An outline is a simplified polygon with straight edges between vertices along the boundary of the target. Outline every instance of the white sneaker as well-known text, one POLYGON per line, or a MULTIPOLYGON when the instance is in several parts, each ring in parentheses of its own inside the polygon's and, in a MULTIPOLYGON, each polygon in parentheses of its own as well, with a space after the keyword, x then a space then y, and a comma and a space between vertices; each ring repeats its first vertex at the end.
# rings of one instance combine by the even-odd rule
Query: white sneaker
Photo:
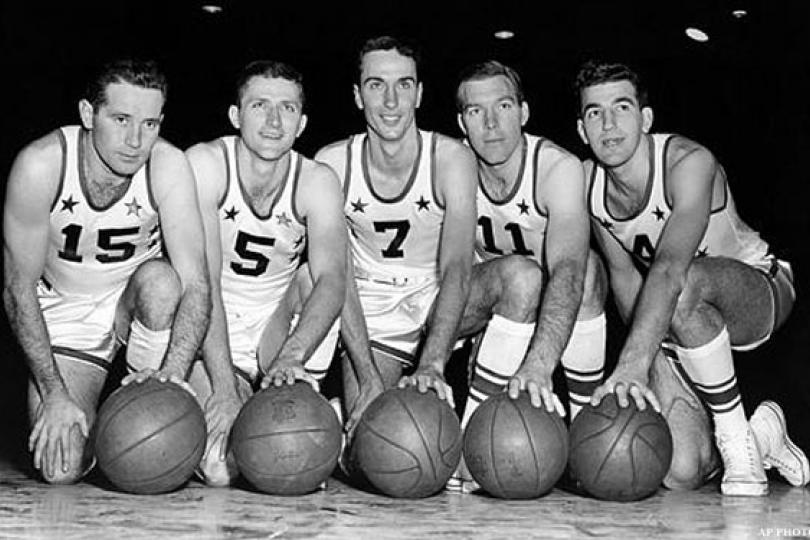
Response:
POLYGON ((793 486, 802 487, 807 485, 810 480, 810 463, 804 452, 792 442, 787 433, 785 416, 781 408, 776 402, 767 400, 761 403, 751 417, 749 422, 762 452, 762 461, 765 469, 776 468, 783 477, 793 486))
POLYGON ((715 436, 724 466, 724 472, 721 484, 721 491, 724 495, 739 496, 764 496, 768 494, 768 484, 755 438, 751 428, 747 425, 742 432, 732 431, 716 432, 715 436))
POLYGON ((446 483, 445 490, 450 493, 465 494, 471 493, 480 489, 480 485, 473 479, 466 466, 462 456, 462 458, 456 470, 446 483))

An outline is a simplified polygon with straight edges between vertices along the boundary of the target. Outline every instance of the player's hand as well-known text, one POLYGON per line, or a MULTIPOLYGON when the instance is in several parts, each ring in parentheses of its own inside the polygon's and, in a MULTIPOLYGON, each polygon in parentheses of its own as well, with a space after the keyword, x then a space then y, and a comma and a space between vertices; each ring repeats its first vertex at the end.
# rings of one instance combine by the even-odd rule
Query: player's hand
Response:
POLYGON ((42 400, 36 412, 36 419, 28 441, 29 451, 33 452, 33 463, 35 468, 44 472, 47 477, 52 477, 58 467, 64 473, 68 472, 72 457, 70 439, 73 426, 78 426, 81 433, 86 439, 89 435, 88 421, 84 412, 79 406, 68 394, 65 389, 52 392, 42 400))
POLYGON ((285 384, 293 385, 297 381, 303 381, 308 383, 317 391, 319 391, 318 382, 304 369, 303 365, 296 363, 286 364, 277 360, 268 370, 261 381, 260 386, 263 389, 273 386, 280 387, 285 384))
POLYGON ((561 417, 565 417, 565 410, 557 395, 553 391, 553 386, 551 376, 536 370, 522 369, 521 367, 509 381, 507 390, 510 398, 517 399, 520 392, 524 390, 528 392, 532 406, 539 408, 544 407, 548 413, 552 413, 556 411, 561 417))
POLYGON ((372 382, 368 382, 361 385, 358 395, 348 412, 348 418, 345 424, 344 429, 348 436, 351 437, 363 413, 371 402, 385 390, 381 379, 375 378, 372 382))
POLYGON ((133 383, 138 384, 142 383, 151 378, 163 383, 170 382, 179 386, 196 398, 196 393, 184 378, 178 374, 150 368, 145 368, 136 372, 128 374, 122 379, 121 383, 122 387, 133 383))
POLYGON ((649 387, 649 377, 647 371, 636 368, 623 366, 617 366, 612 375, 593 392, 590 402, 592 406, 597 406, 608 393, 615 393, 620 407, 628 407, 632 398, 639 410, 645 410, 648 402, 657 412, 661 413, 661 406, 653 391, 649 387))
POLYGON ((419 392, 424 393, 431 389, 435 391, 439 398, 448 402, 451 407, 455 407, 452 390, 445 380, 443 374, 433 366, 429 365, 417 369, 412 375, 402 377, 399 382, 397 387, 402 388, 410 386, 416 387, 419 392))
POLYGON ((209 453, 217 452, 219 461, 225 461, 227 454, 228 438, 233 424, 243 404, 242 400, 235 391, 226 395, 219 393, 212 393, 205 404, 204 411, 207 428, 207 441, 204 459, 209 459, 209 453))

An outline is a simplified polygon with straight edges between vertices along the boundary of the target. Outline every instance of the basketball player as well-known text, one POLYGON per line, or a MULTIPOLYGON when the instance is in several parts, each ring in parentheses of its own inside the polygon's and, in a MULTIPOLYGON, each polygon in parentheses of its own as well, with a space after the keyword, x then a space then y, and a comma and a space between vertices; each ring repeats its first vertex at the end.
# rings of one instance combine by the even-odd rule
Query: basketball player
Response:
POLYGON ((95 418, 97 402, 118 344, 127 342, 127 364, 134 368, 159 368, 152 376, 181 382, 203 338, 210 307, 201 223, 191 170, 182 152, 159 137, 167 86, 165 77, 153 63, 122 60, 107 64, 91 82, 79 106, 81 125, 60 128, 26 146, 18 155, 10 173, 4 213, 5 271, 4 303, 12 328, 23 349, 31 373, 28 403, 32 429, 29 442, 34 464, 48 483, 75 483, 91 465, 91 450, 86 441, 95 418), (170 261, 159 258, 163 241, 170 261))
POLYGON ((398 383, 416 385, 422 392, 432 387, 443 400, 453 397, 442 373, 452 350, 469 289, 475 214, 474 158, 469 150, 453 139, 417 128, 415 117, 424 90, 418 76, 418 52, 395 38, 386 36, 367 40, 359 54, 359 79, 354 87, 355 104, 365 115, 366 131, 326 147, 315 156, 342 175, 346 202, 344 210, 349 229, 353 279, 348 279, 347 298, 342 314, 341 331, 351 362, 344 360, 344 389, 348 413, 347 430, 351 430, 368 403, 381 391, 398 383), (415 369, 410 376, 403 378, 404 372, 415 369), (426 334, 418 353, 424 328, 426 334))
POLYGON ((255 61, 245 67, 238 78, 234 105, 228 109, 229 119, 240 135, 227 136, 191 147, 187 153, 196 177, 206 234, 213 303, 211 323, 202 349, 208 377, 195 371, 190 380, 205 407, 210 436, 201 469, 209 485, 228 485, 237 471, 226 463, 228 433, 242 402, 261 379, 261 386, 291 384, 302 378, 314 383, 326 374, 339 335, 335 322, 344 301, 346 276, 346 231, 342 212, 343 199, 338 180, 330 168, 303 157, 291 148, 305 127, 303 76, 291 66, 277 61, 255 61), (297 324, 290 333, 292 316, 297 316, 297 324), (309 263, 300 264, 303 254, 309 263))
MULTIPOLYGON (((517 397, 519 390, 527 389, 533 404, 564 416, 564 410, 552 387, 552 373, 561 360, 567 377, 572 416, 576 415, 602 379, 605 355, 606 321, 603 311, 606 281, 599 258, 588 250, 589 224, 585 203, 585 179, 579 159, 547 139, 522 132, 530 115, 519 75, 513 69, 493 60, 470 66, 462 72, 457 90, 458 122, 478 160, 478 232, 475 246, 478 263, 473 266, 471 290, 462 323, 463 335, 485 330, 477 348, 469 395, 462 420, 463 427, 481 402, 508 386, 511 397, 517 397)), ((455 482, 469 481, 462 466, 455 482)))
MULTIPOLYGON (((595 157, 585 165, 590 180, 589 209, 592 213, 596 238, 607 259, 611 285, 623 317, 630 323, 630 331, 612 375, 593 394, 592 403, 597 405, 607 392, 615 392, 620 405, 627 406, 631 398, 642 409, 647 401, 660 411, 659 397, 669 401, 672 386, 650 385, 651 367, 664 361, 659 354, 662 344, 677 361, 710 411, 714 425, 714 436, 724 468, 721 490, 726 495, 763 496, 769 491, 763 467, 775 466, 793 485, 806 485, 810 476, 807 458, 787 437, 783 413, 776 403, 764 402, 747 421, 734 371, 732 350, 750 350, 767 340, 789 315, 795 298, 790 265, 770 254, 767 243, 738 217, 723 168, 708 149, 679 135, 649 134, 654 117, 638 75, 624 65, 588 62, 580 69, 576 84, 580 101, 578 132, 595 157)), ((693 407, 681 419, 695 418, 687 440, 679 446, 680 426, 673 427, 676 454, 670 476, 683 487, 699 486, 711 470, 710 436, 693 407)))

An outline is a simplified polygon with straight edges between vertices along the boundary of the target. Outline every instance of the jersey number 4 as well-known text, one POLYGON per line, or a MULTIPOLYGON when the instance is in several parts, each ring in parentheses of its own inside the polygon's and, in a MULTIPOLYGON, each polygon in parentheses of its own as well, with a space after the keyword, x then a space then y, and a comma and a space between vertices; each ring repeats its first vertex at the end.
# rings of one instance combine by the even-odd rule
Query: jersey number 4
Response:
MULTIPOLYGON (((480 216, 477 223, 481 227, 484 247, 485 251, 497 255, 504 255, 503 250, 496 247, 494 239, 492 221, 490 217, 486 216, 480 216)), ((509 222, 503 228, 511 234, 514 250, 511 252, 518 255, 529 256, 534 255, 534 252, 526 247, 519 223, 509 222)))
MULTIPOLYGON (((105 252, 94 255, 100 263, 112 263, 125 261, 133 256, 137 246, 131 242, 124 241, 119 237, 139 235, 139 227, 128 227, 130 228, 107 229, 98 230, 97 247, 105 252)), ((78 254, 78 248, 83 226, 74 223, 66 226, 61 231, 65 237, 65 242, 62 249, 58 252, 58 256, 65 260, 78 263, 82 262, 82 255, 78 254)))

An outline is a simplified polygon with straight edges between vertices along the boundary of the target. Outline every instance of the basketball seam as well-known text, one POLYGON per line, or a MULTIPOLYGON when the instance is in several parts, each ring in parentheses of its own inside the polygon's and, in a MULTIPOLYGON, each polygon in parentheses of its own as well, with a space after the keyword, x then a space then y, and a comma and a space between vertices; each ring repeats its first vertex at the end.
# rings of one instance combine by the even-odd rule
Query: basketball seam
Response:
MULTIPOLYGON (((168 476, 187 464, 190 458, 192 458, 197 452, 204 440, 203 439, 202 443, 198 443, 190 453, 179 463, 173 467, 154 476, 145 479, 120 482, 129 486, 140 486, 147 483, 152 482, 159 478, 168 476)), ((189 477, 193 474, 193 469, 190 469, 187 477, 189 477)), ((183 481, 189 480, 187 478, 183 481)))
POLYGON ((396 397, 410 418, 420 437, 424 450, 427 455, 429 464, 431 465, 433 479, 436 480, 438 476, 435 463, 433 461, 433 456, 426 441, 425 435, 422 430, 420 425, 410 410, 399 396, 396 397))
POLYGON ((268 437, 272 437, 284 435, 292 435, 304 433, 316 433, 320 432, 327 433, 330 431, 328 429, 320 428, 304 428, 281 432, 267 433, 256 434, 238 439, 238 442, 243 442, 268 437))
POLYGON ((525 418, 520 410, 515 406, 517 412, 527 436, 531 452, 532 460, 534 462, 535 474, 535 489, 540 489, 541 466, 538 461, 536 445, 534 439, 534 434, 528 425, 525 418))
MULTIPOLYGON (((413 452, 407 448, 397 443, 379 432, 364 422, 363 424, 367 430, 390 445, 403 451, 411 457, 412 457, 417 464, 420 464, 419 460, 413 452)), ((391 471, 386 471, 370 469, 364 464, 363 468, 379 474, 392 474, 409 471, 419 468, 419 465, 409 468, 391 471)))
POLYGON ((193 410, 187 410, 186 413, 169 423, 162 426, 157 430, 138 440, 125 448, 105 464, 110 465, 114 463, 134 448, 148 441, 167 429, 172 427, 186 418, 189 414, 193 414, 193 410))
POLYGON ((621 439, 623 434, 626 430, 629 423, 633 416, 629 416, 626 420, 624 424, 618 434, 613 439, 610 445, 608 451, 604 455, 602 460, 597 470, 593 480, 595 482, 597 482, 603 470, 608 459, 611 455, 616 446, 621 439))

